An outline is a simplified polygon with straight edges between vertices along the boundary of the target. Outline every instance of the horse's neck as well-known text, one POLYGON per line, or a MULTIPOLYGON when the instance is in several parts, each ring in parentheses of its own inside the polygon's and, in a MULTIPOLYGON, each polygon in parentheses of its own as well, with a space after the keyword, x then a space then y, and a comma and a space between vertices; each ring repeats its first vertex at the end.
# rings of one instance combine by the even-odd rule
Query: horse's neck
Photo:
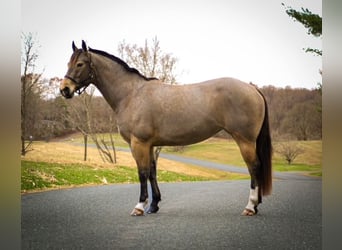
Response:
POLYGON ((140 86, 144 84, 144 80, 139 76, 129 72, 116 62, 110 59, 103 56, 99 55, 93 53, 91 58, 95 68, 96 72, 96 86, 113 109, 117 111, 121 103, 131 95, 134 90, 139 88, 140 86))

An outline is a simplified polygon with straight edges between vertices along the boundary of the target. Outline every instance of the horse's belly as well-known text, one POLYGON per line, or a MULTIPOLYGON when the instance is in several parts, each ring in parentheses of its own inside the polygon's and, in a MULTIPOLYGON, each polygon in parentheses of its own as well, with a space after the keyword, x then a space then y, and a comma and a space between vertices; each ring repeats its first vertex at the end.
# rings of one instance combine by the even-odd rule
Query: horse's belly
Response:
POLYGON ((222 129, 222 128, 215 126, 205 126, 207 125, 188 127, 182 127, 182 124, 179 124, 179 127, 171 129, 165 129, 164 131, 160 131, 157 141, 155 143, 156 146, 176 146, 193 144, 204 140, 214 135, 222 129))

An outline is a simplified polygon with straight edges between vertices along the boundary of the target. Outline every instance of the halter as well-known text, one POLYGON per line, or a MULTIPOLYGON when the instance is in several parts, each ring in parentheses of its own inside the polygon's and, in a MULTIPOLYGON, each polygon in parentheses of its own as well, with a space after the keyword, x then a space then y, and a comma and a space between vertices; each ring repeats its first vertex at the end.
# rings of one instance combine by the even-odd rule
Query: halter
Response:
POLYGON ((74 82, 77 86, 75 92, 79 95, 81 95, 86 89, 89 85, 89 84, 90 83, 86 84, 87 81, 95 79, 96 73, 95 75, 95 70, 93 64, 91 60, 91 57, 89 53, 87 51, 88 59, 89 57, 90 70, 87 78, 79 82, 77 80, 70 76, 66 74, 64 77, 74 82))

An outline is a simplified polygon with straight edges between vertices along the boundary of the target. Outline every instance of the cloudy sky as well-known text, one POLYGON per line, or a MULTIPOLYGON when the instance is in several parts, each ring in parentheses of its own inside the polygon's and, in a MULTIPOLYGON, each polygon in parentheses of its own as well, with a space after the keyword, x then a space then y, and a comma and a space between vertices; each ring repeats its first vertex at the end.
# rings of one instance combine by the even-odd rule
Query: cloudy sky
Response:
POLYGON ((304 7, 322 16, 322 2, 318 0, 202 0, 173 0, 168 1, 146 0, 142 1, 134 0, 111 1, 107 0, 21 0, 22 32, 35 34, 40 45, 36 71, 44 70, 44 77, 63 77, 67 69, 67 63, 72 53, 71 44, 73 39, 79 47, 83 38, 91 48, 103 50, 116 55, 118 43, 124 40, 128 43, 144 44, 145 39, 151 40, 157 35, 163 52, 171 53, 178 58, 177 79, 179 83, 192 83, 227 76, 254 83, 260 86, 266 85, 300 87, 311 89, 316 87, 321 78, 318 72, 322 67, 321 58, 304 52, 303 47, 322 48, 321 38, 316 38, 306 34, 306 30, 301 24, 290 19, 281 3, 297 8, 304 7))

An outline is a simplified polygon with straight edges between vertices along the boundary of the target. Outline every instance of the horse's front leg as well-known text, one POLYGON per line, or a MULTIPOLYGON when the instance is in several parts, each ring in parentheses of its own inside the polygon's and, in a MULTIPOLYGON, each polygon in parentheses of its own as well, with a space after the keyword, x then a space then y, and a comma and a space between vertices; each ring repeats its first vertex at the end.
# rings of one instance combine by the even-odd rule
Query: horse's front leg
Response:
POLYGON ((150 171, 145 169, 141 169, 138 167, 139 168, 138 170, 140 185, 140 194, 139 201, 131 213, 132 216, 139 216, 144 215, 146 205, 148 204, 148 198, 147 181, 149 177, 149 173, 150 171))
POLYGON ((139 178, 140 184, 140 194, 139 201, 131 213, 132 216, 140 216, 145 214, 145 208, 148 203, 148 193, 147 184, 150 174, 151 163, 150 150, 151 147, 147 144, 132 136, 131 141, 131 148, 132 154, 136 162, 138 169, 139 178))

